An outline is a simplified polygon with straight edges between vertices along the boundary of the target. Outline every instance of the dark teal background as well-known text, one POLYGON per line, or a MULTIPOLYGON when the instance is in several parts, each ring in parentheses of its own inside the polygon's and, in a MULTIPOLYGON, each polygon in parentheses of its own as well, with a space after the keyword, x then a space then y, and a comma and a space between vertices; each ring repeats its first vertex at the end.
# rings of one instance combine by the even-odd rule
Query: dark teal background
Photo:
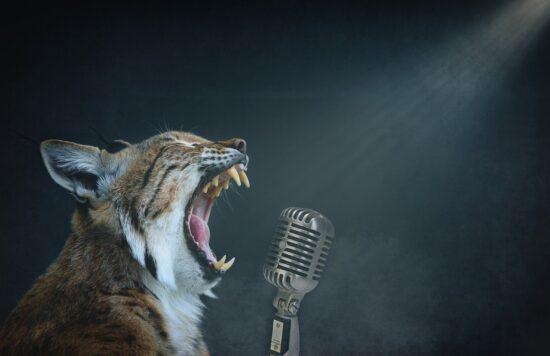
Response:
MULTIPOLYGON (((174 5, 85 5, 20 3, 17 9, 4 9, 0 25, 2 40, 2 164, 0 254, 0 319, 4 319, 17 301, 59 253, 69 232, 72 198, 50 180, 36 146, 20 138, 19 133, 36 140, 59 138, 87 144, 101 144, 92 127, 110 139, 122 138, 135 143, 165 129, 190 130, 211 139, 245 137, 249 148, 251 189, 231 192, 214 207, 211 226, 214 250, 238 260, 216 291, 220 299, 208 301, 204 324, 207 341, 214 355, 260 355, 269 345, 274 289, 263 280, 261 269, 279 212, 288 205, 314 208, 331 218, 336 228, 336 240, 319 287, 305 297, 300 313, 303 355, 548 354, 550 233, 549 167, 550 157, 550 26, 544 26, 526 43, 510 52, 515 61, 475 48, 477 29, 511 1, 478 2, 340 2, 322 7, 296 1, 248 5, 232 3, 183 7, 174 5)), ((502 27, 500 39, 506 41, 515 27, 502 27)))

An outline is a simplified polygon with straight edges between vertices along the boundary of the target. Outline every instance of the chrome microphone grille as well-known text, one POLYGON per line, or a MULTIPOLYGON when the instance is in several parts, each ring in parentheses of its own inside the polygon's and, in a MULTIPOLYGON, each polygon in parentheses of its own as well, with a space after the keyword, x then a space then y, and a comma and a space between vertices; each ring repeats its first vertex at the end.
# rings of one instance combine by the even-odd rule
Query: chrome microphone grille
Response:
POLYGON ((279 222, 269 248, 268 255, 264 265, 264 278, 277 287, 303 293, 310 291, 316 286, 325 266, 327 256, 334 238, 334 228, 331 222, 323 215, 313 210, 302 208, 291 207, 283 210, 279 218, 279 222))

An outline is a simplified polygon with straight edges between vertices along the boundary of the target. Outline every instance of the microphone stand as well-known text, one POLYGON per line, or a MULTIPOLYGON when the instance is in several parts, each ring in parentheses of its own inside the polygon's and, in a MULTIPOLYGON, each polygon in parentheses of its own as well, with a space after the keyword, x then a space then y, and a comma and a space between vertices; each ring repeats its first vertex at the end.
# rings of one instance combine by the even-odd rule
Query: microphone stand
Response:
POLYGON ((273 327, 269 355, 276 356, 282 355, 287 356, 298 356, 300 349, 299 326, 297 313, 304 294, 296 293, 292 293, 283 289, 279 289, 275 298, 274 297, 273 305, 277 310, 273 320, 273 327))

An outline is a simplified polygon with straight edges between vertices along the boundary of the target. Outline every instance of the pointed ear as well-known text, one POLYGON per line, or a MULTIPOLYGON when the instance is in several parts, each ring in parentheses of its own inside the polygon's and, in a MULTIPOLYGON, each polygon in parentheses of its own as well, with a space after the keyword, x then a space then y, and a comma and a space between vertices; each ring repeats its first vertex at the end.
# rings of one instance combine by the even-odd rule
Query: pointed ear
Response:
POLYGON ((116 153, 131 146, 131 144, 125 140, 117 139, 107 144, 106 151, 110 153, 116 153))
POLYGON ((97 147, 82 145, 70 142, 58 140, 47 140, 41 143, 40 149, 44 162, 49 173, 55 182, 75 195, 76 199, 88 199, 97 197, 98 181, 103 171, 100 155, 100 151, 97 147))

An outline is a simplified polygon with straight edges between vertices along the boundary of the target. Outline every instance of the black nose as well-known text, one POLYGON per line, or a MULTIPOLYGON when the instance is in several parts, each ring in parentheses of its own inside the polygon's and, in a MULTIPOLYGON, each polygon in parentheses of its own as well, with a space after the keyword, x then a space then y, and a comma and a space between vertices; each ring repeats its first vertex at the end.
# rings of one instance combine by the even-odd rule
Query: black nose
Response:
POLYGON ((244 154, 246 154, 246 150, 247 146, 245 139, 235 138, 233 144, 234 148, 238 150, 244 154))

